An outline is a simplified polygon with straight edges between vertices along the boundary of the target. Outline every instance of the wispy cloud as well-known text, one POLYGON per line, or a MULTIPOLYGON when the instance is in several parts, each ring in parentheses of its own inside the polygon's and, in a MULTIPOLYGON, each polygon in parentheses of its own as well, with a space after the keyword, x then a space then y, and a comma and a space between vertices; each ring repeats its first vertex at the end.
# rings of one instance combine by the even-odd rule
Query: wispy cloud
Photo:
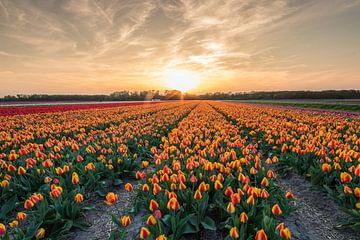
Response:
POLYGON ((21 91, 26 92, 42 91, 57 92, 109 92, 119 89, 136 89, 163 88, 159 81, 163 70, 167 68, 183 68, 198 71, 202 77, 202 84, 198 91, 270 89, 291 88, 305 88, 309 85, 322 88, 327 78, 336 81, 331 87, 359 88, 360 72, 356 65, 360 62, 360 33, 356 24, 360 21, 360 0, 328 1, 304 0, 266 0, 262 1, 210 0, 69 0, 64 1, 50 0, 44 1, 0 0, 0 83, 9 82, 1 91, 0 95, 21 91), (344 81, 341 76, 346 76, 349 80, 344 81))

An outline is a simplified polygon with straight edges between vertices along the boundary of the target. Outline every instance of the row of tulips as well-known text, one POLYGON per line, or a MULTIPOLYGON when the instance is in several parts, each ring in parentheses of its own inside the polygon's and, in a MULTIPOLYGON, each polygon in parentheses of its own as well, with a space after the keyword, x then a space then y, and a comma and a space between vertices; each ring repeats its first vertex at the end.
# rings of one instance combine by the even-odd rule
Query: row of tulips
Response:
MULTIPOLYGON (((200 238, 203 231, 220 231, 226 239, 291 239, 291 233, 289 229, 282 221, 282 216, 288 214, 291 210, 289 203, 295 198, 291 192, 282 193, 276 184, 273 166, 279 161, 276 157, 265 160, 258 148, 257 142, 249 138, 236 126, 227 120, 207 103, 203 102, 199 105, 171 131, 163 137, 158 149, 152 149, 154 156, 153 162, 156 170, 151 176, 143 179, 142 187, 137 198, 137 208, 147 209, 146 222, 138 234, 141 239, 183 239, 190 234, 200 238)), ((125 238, 126 229, 131 223, 131 215, 125 215, 115 221, 120 227, 112 233, 114 239, 125 238)))
POLYGON ((159 102, 143 102, 121 103, 122 102, 114 103, 106 103, 78 104, 75 102, 72 104, 64 105, 57 103, 59 105, 50 105, 53 103, 37 103, 40 104, 46 104, 44 105, 33 105, 24 103, 25 106, 17 106, 15 107, 10 104, 0 107, 0 116, 7 116, 27 114, 49 113, 58 112, 63 112, 81 110, 87 109, 106 108, 122 107, 127 106, 132 106, 146 104, 155 104, 159 102))
POLYGON ((301 110, 238 104, 224 104, 213 102, 212 105, 251 137, 258 138, 259 147, 264 154, 273 154, 279 157, 278 170, 284 173, 293 170, 310 178, 313 184, 328 192, 346 211, 354 217, 350 220, 342 223, 360 231, 360 118, 355 116, 349 117, 337 113, 325 112, 321 113, 301 110))
POLYGON ((146 176, 144 170, 148 165, 147 159, 151 154, 151 147, 159 143, 162 136, 172 128, 195 107, 196 103, 166 103, 153 105, 74 111, 59 113, 50 113, 1 117, 5 123, 0 132, 0 180, 1 184, 0 191, 1 208, 0 213, 0 239, 64 239, 72 227, 84 228, 86 224, 81 216, 83 212, 95 207, 89 203, 91 191, 97 193, 101 196, 105 196, 109 186, 117 186, 122 184, 121 178, 126 175, 132 175, 135 169, 139 169, 133 177, 142 178, 146 176))

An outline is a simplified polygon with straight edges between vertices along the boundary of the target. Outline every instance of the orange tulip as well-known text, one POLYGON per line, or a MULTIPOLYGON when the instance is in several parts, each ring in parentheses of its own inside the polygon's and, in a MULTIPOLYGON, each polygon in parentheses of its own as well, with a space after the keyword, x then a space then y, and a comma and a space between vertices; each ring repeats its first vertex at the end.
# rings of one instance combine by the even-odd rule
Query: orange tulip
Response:
POLYGON ((146 184, 143 184, 142 189, 143 192, 148 192, 149 191, 149 187, 148 184, 144 183, 146 184))
POLYGON ((239 219, 240 217, 240 222, 245 223, 248 221, 248 217, 246 213, 244 212, 241 213, 239 219))
POLYGON ((79 182, 79 177, 77 173, 75 172, 73 172, 72 175, 72 183, 73 185, 77 185, 79 182))
POLYGON ((167 240, 167 237, 165 235, 161 235, 159 236, 154 240, 167 240))
POLYGON ((26 171, 23 167, 20 166, 18 169, 18 173, 19 175, 23 175, 27 172, 26 171))
POLYGON ((83 195, 81 193, 77 193, 74 198, 74 200, 76 203, 80 203, 83 202, 83 195))
POLYGON ((4 235, 5 235, 6 231, 6 228, 4 224, 0 223, 0 237, 4 235))
POLYGON ((150 215, 147 219, 147 225, 155 225, 157 222, 154 216, 152 215, 150 215))
POLYGON ((150 236, 150 232, 146 227, 142 227, 140 231, 140 237, 141 239, 145 239, 150 236))
POLYGON ((230 236, 234 239, 240 238, 239 237, 239 232, 237 228, 238 227, 232 227, 230 230, 230 236))
POLYGON ((25 220, 27 218, 27 214, 23 212, 18 212, 17 215, 17 220, 21 222, 25 220))
POLYGON ((356 187, 354 190, 354 195, 358 198, 360 198, 360 187, 356 187))
POLYGON ((127 216, 122 216, 121 219, 121 223, 123 227, 126 227, 130 225, 131 224, 131 220, 130 216, 126 215, 127 216))
POLYGON ((106 200, 104 201, 108 206, 109 204, 109 206, 114 204, 116 203, 118 199, 118 195, 112 192, 109 192, 106 196, 106 200))
POLYGON ((267 236, 264 230, 262 229, 258 231, 257 232, 255 236, 255 240, 267 240, 267 236))
POLYGON ((194 199, 197 200, 198 200, 202 199, 202 195, 200 191, 198 190, 197 189, 194 195, 194 199))
POLYGON ((28 201, 27 199, 24 203, 24 208, 27 209, 32 209, 30 208, 34 207, 35 203, 34 205, 34 202, 28 199, 28 201))
POLYGON ((36 239, 41 239, 45 237, 45 229, 44 228, 40 228, 36 231, 35 236, 36 239))
POLYGON ((272 208, 272 213, 275 215, 281 215, 282 213, 282 211, 279 205, 277 204, 275 204, 272 208))
POLYGON ((352 195, 353 194, 353 190, 349 187, 348 186, 344 186, 343 189, 343 190, 346 196, 347 195, 352 195))
POLYGON ((230 201, 227 207, 227 211, 229 214, 233 214, 235 211, 236 210, 234 204, 231 202, 230 201))
POLYGON ((322 166, 322 170, 323 172, 327 172, 327 173, 331 172, 331 165, 327 163, 324 163, 322 166))
POLYGON ((218 190, 222 189, 223 185, 222 184, 219 180, 216 180, 214 184, 214 188, 217 190, 218 190))
POLYGON ((19 224, 17 220, 14 220, 10 222, 9 225, 11 228, 16 228, 18 225, 19 224))
POLYGON ((179 209, 180 207, 179 203, 175 197, 171 198, 168 202, 167 207, 169 210, 173 210, 175 211, 179 209))
POLYGON ((153 185, 153 195, 157 195, 161 190, 162 188, 156 183, 154 184, 153 185))
POLYGON ((241 203, 240 202, 240 195, 237 193, 235 193, 231 195, 231 200, 234 205, 241 203))
POLYGON ((9 185, 9 181, 7 180, 3 180, 1 183, 1 187, 4 188, 8 187, 9 185))
POLYGON ((344 183, 348 183, 352 181, 352 177, 349 173, 345 172, 342 172, 340 175, 341 182, 344 183))
POLYGON ((296 197, 292 194, 294 193, 288 192, 285 194, 286 199, 293 199, 296 197))
POLYGON ((265 177, 264 177, 261 182, 261 185, 265 187, 267 187, 269 184, 269 182, 267 178, 265 177))
POLYGON ((255 199, 254 199, 253 195, 250 195, 247 200, 247 204, 250 205, 254 205, 254 203, 255 199))
POLYGON ((130 183, 126 183, 125 185, 125 189, 127 192, 131 192, 133 188, 132 184, 130 183))
POLYGON ((158 209, 159 205, 155 200, 151 199, 149 207, 150 212, 151 211, 156 211, 154 210, 158 209))
POLYGON ((280 235, 283 239, 290 240, 292 238, 291 233, 289 229, 290 228, 285 228, 281 230, 280 231, 280 235))
POLYGON ((224 194, 228 197, 229 197, 233 194, 233 190, 232 190, 231 186, 228 186, 225 191, 224 194))

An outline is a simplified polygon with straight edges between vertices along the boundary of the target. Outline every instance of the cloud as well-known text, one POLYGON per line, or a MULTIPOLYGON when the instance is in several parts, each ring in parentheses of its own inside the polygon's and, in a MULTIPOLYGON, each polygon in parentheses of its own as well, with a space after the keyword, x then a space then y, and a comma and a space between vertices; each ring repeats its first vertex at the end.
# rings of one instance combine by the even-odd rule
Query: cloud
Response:
MULTIPOLYGON (((14 83, 6 90, 1 90, 0 95, 6 94, 18 85, 22 85, 22 89, 30 92, 37 89, 46 90, 56 91, 55 86, 64 91, 80 91, 103 92, 138 87, 146 89, 163 87, 153 85, 160 83, 159 77, 166 68, 181 68, 198 71, 201 75, 204 83, 198 91, 214 91, 218 88, 233 90, 276 89, 286 85, 304 87, 300 82, 310 78, 318 78, 318 85, 324 84, 325 79, 338 80, 343 73, 350 79, 359 79, 359 71, 355 66, 360 60, 360 49, 356 42, 360 41, 360 35, 356 25, 360 18, 356 13, 360 8, 360 1, 271 0, 257 1, 217 0, 70 0, 64 1, 50 0, 44 1, 0 0, 0 72, 4 75, 7 71, 6 80, 14 83)), ((358 86, 354 80, 350 81, 343 86, 358 86)), ((307 82, 316 87, 316 79, 307 82)), ((342 86, 339 80, 334 86, 342 86)))

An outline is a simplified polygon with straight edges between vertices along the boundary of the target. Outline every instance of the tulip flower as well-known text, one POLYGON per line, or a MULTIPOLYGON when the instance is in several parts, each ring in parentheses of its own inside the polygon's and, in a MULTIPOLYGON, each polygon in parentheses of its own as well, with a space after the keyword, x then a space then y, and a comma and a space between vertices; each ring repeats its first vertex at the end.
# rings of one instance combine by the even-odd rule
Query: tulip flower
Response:
POLYGON ((1 181, 1 187, 4 188, 8 187, 9 185, 9 181, 8 180, 5 180, 1 181))
POLYGON ((129 215, 125 215, 127 216, 122 216, 121 219, 121 223, 123 227, 126 227, 130 225, 131 223, 131 219, 129 215))
POLYGON ((214 188, 217 190, 218 190, 222 189, 223 185, 222 184, 219 180, 216 180, 214 184, 214 188))
POLYGON ((106 196, 106 200, 104 202, 108 205, 110 206, 116 203, 118 199, 118 195, 112 192, 109 192, 106 196))
POLYGON ((246 213, 244 212, 243 211, 240 215, 239 220, 240 218, 240 222, 245 223, 248 221, 248 217, 246 213))
POLYGON ((233 194, 233 190, 232 190, 231 186, 228 186, 225 191, 224 194, 228 197, 229 197, 233 194))
POLYGON ((161 219, 162 215, 161 217, 161 212, 158 208, 158 210, 155 210, 154 214, 153 214, 156 219, 161 219))
POLYGON ((279 225, 275 228, 280 231, 285 228, 285 224, 283 222, 279 224, 277 224, 279 225))
POLYGON ((20 166, 18 169, 18 173, 19 175, 23 175, 27 172, 26 171, 23 167, 20 166))
POLYGON ((45 229, 44 228, 40 228, 36 231, 35 236, 36 239, 41 239, 45 237, 45 229))
POLYGON ((140 231, 140 237, 141 239, 145 239, 150 236, 150 232, 146 227, 142 227, 140 231))
POLYGON ((280 235, 283 239, 290 240, 291 238, 291 233, 289 229, 290 228, 285 228, 281 230, 280 231, 280 235))
POLYGON ((231 198, 232 203, 235 205, 240 203, 240 195, 237 193, 235 193, 230 196, 231 198))
POLYGON ((230 230, 230 236, 234 239, 240 238, 239 237, 239 232, 237 228, 238 227, 232 227, 230 230))
POLYGON ((197 200, 198 200, 202 199, 202 195, 200 191, 198 190, 197 189, 194 195, 194 199, 197 200))
POLYGON ((236 210, 234 204, 231 202, 230 201, 227 207, 227 211, 229 214, 233 214, 235 211, 236 210))
POLYGON ((169 210, 173 210, 175 211, 179 209, 180 207, 179 203, 175 197, 171 198, 168 202, 167 207, 169 210))
POLYGON ((247 200, 247 204, 250 205, 254 205, 254 203, 255 199, 254 199, 253 195, 250 195, 247 200))
POLYGON ((73 172, 72 175, 72 183, 73 185, 77 185, 79 182, 79 177, 77 173, 75 172, 73 172))
POLYGON ((286 192, 285 197, 287 199, 294 199, 295 197, 293 193, 291 192, 286 192))
POLYGON ((344 183, 348 183, 352 181, 352 177, 349 173, 345 172, 342 172, 340 175, 341 182, 344 183))
POLYGON ((125 189, 127 192, 131 192, 133 188, 132 184, 130 183, 126 183, 125 185, 125 189))
POLYGON ((153 185, 153 195, 155 196, 163 189, 156 183, 154 184, 153 185))
POLYGON ((358 198, 360 198, 360 187, 356 187, 354 190, 354 195, 358 198))
POLYGON ((24 203, 24 208, 27 209, 32 209, 30 208, 34 207, 35 203, 34 205, 34 202, 28 199, 28 201, 27 199, 24 203))
POLYGON ((154 240, 167 240, 167 237, 165 235, 161 235, 159 236, 154 240))
POLYGON ((327 173, 331 172, 331 165, 327 163, 322 164, 322 168, 321 166, 323 172, 327 172, 327 173))
POLYGON ((149 191, 149 187, 148 184, 144 183, 146 184, 143 184, 142 189, 143 192, 148 192, 149 191))
POLYGON ((157 223, 156 218, 152 215, 150 215, 147 219, 147 223, 146 221, 147 225, 155 225, 157 223))
POLYGON ((16 228, 18 225, 19 224, 17 220, 14 220, 10 222, 9 225, 11 228, 16 228))
POLYGON ((255 236, 255 240, 267 240, 267 236, 264 230, 262 229, 258 231, 257 232, 255 236))
POLYGON ((18 212, 17 215, 17 220, 21 222, 25 220, 27 218, 27 214, 23 212, 18 212))
POLYGON ((77 193, 74 198, 74 200, 76 203, 80 203, 83 202, 84 198, 83 200, 83 195, 81 193, 77 193))
POLYGON ((154 210, 158 209, 159 205, 155 200, 151 199, 149 206, 149 210, 152 211, 156 211, 154 210))
POLYGON ((265 177, 264 177, 261 182, 261 185, 265 187, 267 187, 269 184, 269 182, 267 178, 265 177))
POLYGON ((274 215, 278 215, 277 216, 282 214, 282 211, 279 205, 277 204, 275 204, 272 208, 272 212, 274 215))
POLYGON ((0 223, 0 237, 4 235, 5 235, 6 231, 6 228, 4 224, 0 223))

